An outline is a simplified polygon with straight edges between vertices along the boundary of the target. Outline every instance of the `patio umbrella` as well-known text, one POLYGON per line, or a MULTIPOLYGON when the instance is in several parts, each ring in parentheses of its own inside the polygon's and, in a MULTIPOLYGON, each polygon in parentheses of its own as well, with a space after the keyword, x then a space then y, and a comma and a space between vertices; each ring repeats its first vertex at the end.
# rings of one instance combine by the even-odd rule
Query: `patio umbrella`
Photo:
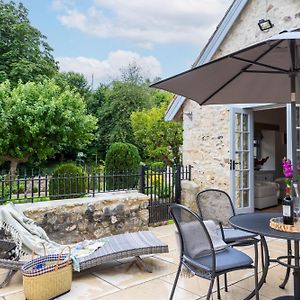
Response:
POLYGON ((292 128, 292 140, 290 141, 292 149, 292 155, 291 159, 293 164, 293 180, 296 181, 297 172, 296 167, 296 102, 300 104, 300 84, 299 80, 300 68, 300 31, 284 31, 265 40, 238 51, 225 56, 221 58, 158 82, 152 85, 152 87, 163 89, 196 101, 201 105, 216 104, 267 103, 291 103, 292 118, 291 122, 292 128))

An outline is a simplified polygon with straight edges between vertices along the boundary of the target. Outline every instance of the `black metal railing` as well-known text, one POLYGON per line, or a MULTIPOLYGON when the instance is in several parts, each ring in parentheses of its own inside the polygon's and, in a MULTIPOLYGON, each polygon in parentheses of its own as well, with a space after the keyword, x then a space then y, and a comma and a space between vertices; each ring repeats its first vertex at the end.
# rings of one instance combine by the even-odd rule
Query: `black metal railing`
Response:
POLYGON ((191 180, 191 166, 183 166, 179 165, 172 168, 168 167, 162 169, 160 168, 152 168, 147 166, 143 166, 141 170, 141 179, 140 183, 145 183, 140 185, 140 192, 144 193, 150 196, 149 205, 149 223, 155 223, 163 221, 170 219, 169 212, 169 206, 173 203, 180 203, 181 189, 181 180, 191 180))
POLYGON ((97 193, 101 193, 113 191, 138 190, 139 184, 140 174, 139 170, 135 171, 127 171, 122 173, 108 172, 102 174, 98 173, 86 174, 82 175, 78 174, 69 174, 67 173, 58 175, 19 176, 11 177, 8 175, 0 176, 0 204, 8 201, 12 201, 21 203, 28 202, 34 202, 34 200, 44 201, 76 197, 82 197, 88 194, 93 196, 97 193))
POLYGON ((181 180, 191 180, 191 166, 176 166, 172 168, 168 167, 160 168, 143 165, 137 170, 130 170, 119 173, 112 171, 106 171, 102 173, 63 174, 57 175, 51 174, 26 176, 28 175, 17 175, 13 177, 6 175, 0 175, 0 205, 9 202, 22 203, 40 201, 45 201, 78 197, 83 197, 87 195, 94 196, 99 193, 119 191, 137 190, 148 195, 150 199, 149 203, 150 223, 154 223, 167 220, 169 219, 168 209, 171 203, 180 202, 181 186, 181 180))

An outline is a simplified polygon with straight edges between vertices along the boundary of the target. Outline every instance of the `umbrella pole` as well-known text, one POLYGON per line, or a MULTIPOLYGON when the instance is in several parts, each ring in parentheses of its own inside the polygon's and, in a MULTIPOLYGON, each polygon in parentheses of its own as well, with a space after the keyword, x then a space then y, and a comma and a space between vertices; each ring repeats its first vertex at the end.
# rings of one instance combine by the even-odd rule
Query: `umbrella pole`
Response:
POLYGON ((293 193, 291 193, 295 196, 298 196, 298 189, 296 192, 296 185, 298 181, 297 178, 297 148, 296 125, 296 73, 297 75, 296 68, 296 43, 293 39, 289 41, 289 49, 291 61, 291 68, 289 73, 290 81, 290 87, 291 95, 290 93, 291 109, 291 142, 290 140, 291 146, 291 158, 293 169, 293 184, 295 188, 293 189, 293 193))
POLYGON ((297 150, 296 126, 296 105, 295 101, 291 101, 291 142, 290 140, 291 146, 291 155, 292 153, 291 159, 293 167, 293 182, 296 183, 298 182, 297 175, 297 150))

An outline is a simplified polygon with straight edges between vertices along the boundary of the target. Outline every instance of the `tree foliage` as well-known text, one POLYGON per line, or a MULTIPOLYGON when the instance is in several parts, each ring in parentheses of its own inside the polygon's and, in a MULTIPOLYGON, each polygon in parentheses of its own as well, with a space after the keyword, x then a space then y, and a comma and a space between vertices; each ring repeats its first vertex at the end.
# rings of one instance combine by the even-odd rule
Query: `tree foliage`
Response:
POLYGON ((100 153, 104 154, 112 143, 117 142, 121 142, 134 143, 134 139, 130 120, 130 116, 133 111, 138 111, 143 109, 152 107, 154 105, 153 94, 152 90, 144 83, 140 83, 136 81, 137 76, 131 74, 127 77, 124 74, 124 78, 130 79, 125 81, 114 81, 109 87, 103 87, 102 91, 104 92, 102 105, 99 108, 96 113, 98 120, 98 125, 99 129, 97 134, 98 148, 100 153))
POLYGON ((81 97, 87 102, 88 100, 92 95, 91 87, 86 79, 83 74, 71 71, 67 72, 57 73, 55 77, 55 83, 60 86, 64 89, 67 85, 72 89, 80 94, 81 97))
POLYGON ((167 122, 163 120, 164 114, 166 110, 166 103, 164 103, 158 107, 154 107, 149 110, 145 110, 138 112, 133 112, 131 116, 131 123, 136 144, 143 148, 145 153, 148 158, 161 160, 170 166, 180 163, 181 157, 180 148, 182 144, 182 123, 171 121, 167 122))
POLYGON ((0 135, 0 159, 11 162, 11 172, 14 172, 18 163, 27 161, 31 158, 37 160, 44 160, 67 147, 75 147, 79 149, 88 144, 93 138, 93 131, 96 127, 96 119, 92 116, 86 114, 86 106, 79 94, 67 88, 63 90, 55 84, 53 80, 46 80, 42 83, 29 83, 23 84, 19 83, 15 88, 12 88, 8 81, 0 84, 0 116, 1 120, 0 135))
POLYGON ((108 86, 103 84, 101 84, 98 88, 91 93, 91 96, 86 99, 87 106, 88 112, 96 116, 98 115, 98 111, 104 103, 106 101, 108 86))
POLYGON ((8 79, 15 86, 20 79, 24 83, 30 81, 36 81, 41 80, 41 77, 52 77, 58 70, 56 63, 51 53, 52 49, 46 41, 46 37, 38 30, 31 25, 28 18, 28 12, 22 3, 16 4, 12 1, 8 3, 2 0, 0 0, 0 83, 8 79))
MULTIPOLYGON (((167 161, 177 161, 179 157, 175 149, 178 141, 171 143, 162 140, 162 145, 155 149, 154 143, 151 147, 147 143, 152 139, 156 146, 158 142, 153 132, 142 140, 138 138, 142 129, 136 129, 143 125, 134 119, 135 114, 130 118, 133 112, 143 111, 141 115, 149 113, 156 114, 153 107, 160 106, 156 113, 162 115, 162 108, 169 100, 169 94, 157 91, 149 88, 149 81, 142 76, 141 69, 135 62, 123 69, 121 77, 107 85, 100 85, 94 92, 83 74, 74 72, 58 73, 58 67, 52 55, 52 50, 43 34, 30 24, 27 10, 22 3, 17 4, 12 1, 0 0, 0 116, 2 122, 0 132, 0 159, 11 161, 11 170, 14 170, 18 163, 30 160, 35 163, 59 154, 74 158, 79 149, 91 158, 96 157, 104 159, 106 151, 113 142, 135 143, 142 151, 147 151, 147 156, 153 158, 163 157, 167 161), (93 134, 96 124, 97 119, 98 130, 93 134), (134 134, 132 127, 133 121, 136 125, 134 134)), ((180 129, 171 124, 167 125, 161 119, 154 124, 145 125, 145 129, 150 126, 153 130, 163 130, 162 137, 171 139, 171 135, 178 139, 180 129)))

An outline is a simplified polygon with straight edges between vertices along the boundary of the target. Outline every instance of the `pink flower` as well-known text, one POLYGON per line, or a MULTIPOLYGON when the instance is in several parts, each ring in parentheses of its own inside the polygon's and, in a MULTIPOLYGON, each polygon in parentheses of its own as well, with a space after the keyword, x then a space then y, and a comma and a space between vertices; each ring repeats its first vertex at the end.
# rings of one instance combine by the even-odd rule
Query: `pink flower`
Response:
MULTIPOLYGON (((291 162, 289 159, 285 159, 285 157, 282 161, 283 170, 284 174, 284 176, 288 178, 292 178, 293 176, 293 170, 291 162)), ((297 169, 299 173, 300 171, 300 167, 298 164, 299 168, 299 170, 297 166, 297 169)))

